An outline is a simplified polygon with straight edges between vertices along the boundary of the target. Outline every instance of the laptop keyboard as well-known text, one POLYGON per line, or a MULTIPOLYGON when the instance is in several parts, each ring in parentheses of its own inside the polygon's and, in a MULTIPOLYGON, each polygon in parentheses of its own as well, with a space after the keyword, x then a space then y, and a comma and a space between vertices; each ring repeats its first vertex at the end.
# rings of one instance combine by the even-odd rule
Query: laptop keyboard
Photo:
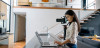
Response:
POLYGON ((50 45, 50 43, 48 42, 44 42, 44 45, 50 45))

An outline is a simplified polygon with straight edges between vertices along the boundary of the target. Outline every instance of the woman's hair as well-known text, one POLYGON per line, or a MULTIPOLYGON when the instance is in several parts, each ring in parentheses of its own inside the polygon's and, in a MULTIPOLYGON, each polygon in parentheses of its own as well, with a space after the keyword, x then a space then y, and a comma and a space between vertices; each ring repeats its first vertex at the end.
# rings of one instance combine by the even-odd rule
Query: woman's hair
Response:
POLYGON ((77 22, 78 26, 78 30, 80 33, 80 27, 81 29, 80 24, 80 23, 77 17, 77 16, 73 10, 69 10, 64 14, 66 15, 75 16, 73 18, 73 22, 77 22))

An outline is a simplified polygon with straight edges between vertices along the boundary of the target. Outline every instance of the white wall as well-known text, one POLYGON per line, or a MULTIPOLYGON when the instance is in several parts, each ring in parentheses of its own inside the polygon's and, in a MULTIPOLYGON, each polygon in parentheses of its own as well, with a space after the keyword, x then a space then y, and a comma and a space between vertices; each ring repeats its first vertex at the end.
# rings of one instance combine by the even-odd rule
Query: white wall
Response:
POLYGON ((10 33, 14 33, 14 32, 15 28, 14 30, 15 24, 14 25, 15 21, 15 16, 13 12, 13 1, 15 0, 11 0, 11 4, 12 2, 11 7, 11 18, 10 29, 10 33))
MULTIPOLYGON (((30 12, 27 12, 27 15, 26 15, 26 28, 27 30, 26 30, 26 40, 28 41, 26 43, 28 43, 29 40, 31 40, 32 37, 34 36, 34 34, 36 31, 41 32, 43 30, 43 27, 47 26, 49 28, 55 25, 55 24, 59 24, 56 22, 56 18, 60 18, 61 16, 63 16, 66 10, 52 10, 52 9, 29 9, 30 12), (27 36, 30 35, 30 36, 27 36), (31 12, 32 12, 32 13, 31 12), (31 37, 30 37, 31 36, 31 37), (28 39, 27 39, 28 38, 28 39)), ((60 29, 59 29, 60 30, 60 29)))
POLYGON ((96 0, 96 9, 100 9, 100 0, 96 0))

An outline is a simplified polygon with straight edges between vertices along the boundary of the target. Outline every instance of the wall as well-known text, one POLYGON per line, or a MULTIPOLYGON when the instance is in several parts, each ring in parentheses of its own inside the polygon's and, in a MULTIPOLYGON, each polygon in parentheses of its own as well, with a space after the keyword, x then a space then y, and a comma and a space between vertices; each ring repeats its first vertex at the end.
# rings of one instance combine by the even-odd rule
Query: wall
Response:
POLYGON ((100 9, 100 0, 96 0, 96 9, 100 9))
MULTIPOLYGON (((55 24, 59 24, 56 22, 56 18, 60 18, 61 16, 63 16, 66 11, 66 10, 52 10, 52 9, 29 9, 29 12, 28 11, 26 17, 27 19, 26 19, 26 28, 27 30, 26 30, 26 38, 28 38, 28 39, 26 39, 27 41, 26 43, 28 43, 29 40, 31 40, 31 38, 32 38, 37 30, 38 32, 41 32, 46 25, 49 28, 55 25, 55 24), (30 35, 30 36, 27 36, 27 35, 30 35), (30 12, 32 12, 31 14, 30 12), (39 14, 41 14, 40 16, 39 14), (30 37, 31 36, 31 37, 30 37)), ((54 32, 54 31, 51 31, 51 32, 54 32)), ((59 30, 63 28, 61 28, 59 30)), ((56 34, 57 32, 55 32, 56 34)), ((55 30, 56 31, 56 30, 55 30)))
POLYGON ((9 38, 8 42, 9 40, 8 44, 8 48, 14 48, 14 34, 9 35, 9 36, 8 40, 9 38))
POLYGON ((16 18, 16 22, 15 35, 15 41, 20 41, 25 39, 26 27, 26 21, 25 16, 23 16, 17 15, 16 18))

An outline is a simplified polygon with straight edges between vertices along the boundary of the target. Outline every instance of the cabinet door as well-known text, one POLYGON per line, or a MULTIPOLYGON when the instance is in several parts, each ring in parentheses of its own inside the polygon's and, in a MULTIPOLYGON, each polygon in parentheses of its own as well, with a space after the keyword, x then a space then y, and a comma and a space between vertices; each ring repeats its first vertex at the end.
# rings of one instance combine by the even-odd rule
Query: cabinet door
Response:
POLYGON ((18 5, 29 5, 29 0, 18 0, 18 5))

